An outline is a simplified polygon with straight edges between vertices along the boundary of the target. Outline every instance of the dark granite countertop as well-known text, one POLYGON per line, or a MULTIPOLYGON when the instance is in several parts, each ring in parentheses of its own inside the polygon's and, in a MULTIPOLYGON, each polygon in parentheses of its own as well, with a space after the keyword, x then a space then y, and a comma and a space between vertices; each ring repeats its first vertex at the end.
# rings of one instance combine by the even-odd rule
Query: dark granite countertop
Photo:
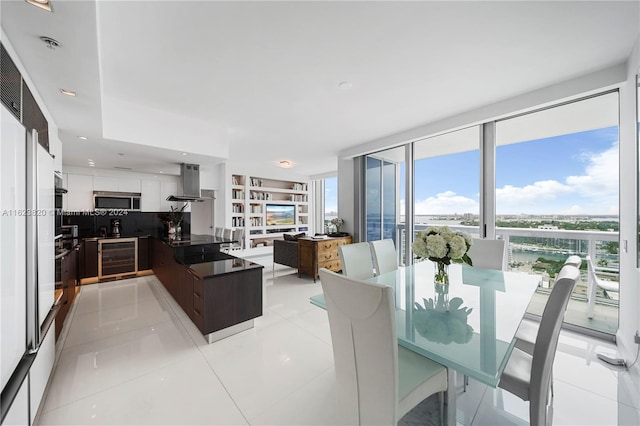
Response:
POLYGON ((144 237, 148 237, 152 236, 149 232, 145 233, 141 232, 142 233, 129 233, 120 235, 120 237, 108 236, 101 237, 99 236, 82 238, 83 241, 94 241, 106 239, 114 239, 131 238, 135 237, 139 238, 144 237))
POLYGON ((190 234, 178 239, 161 238, 163 242, 173 247, 185 247, 203 245, 218 245, 231 243, 236 241, 232 239, 226 239, 219 237, 208 235, 190 234))
POLYGON ((202 279, 250 269, 262 268, 264 266, 221 252, 210 253, 194 255, 176 256, 176 260, 187 267, 202 279))
POLYGON ((202 279, 253 269, 260 269, 265 266, 240 258, 233 257, 230 259, 221 260, 185 265, 193 272, 202 279))

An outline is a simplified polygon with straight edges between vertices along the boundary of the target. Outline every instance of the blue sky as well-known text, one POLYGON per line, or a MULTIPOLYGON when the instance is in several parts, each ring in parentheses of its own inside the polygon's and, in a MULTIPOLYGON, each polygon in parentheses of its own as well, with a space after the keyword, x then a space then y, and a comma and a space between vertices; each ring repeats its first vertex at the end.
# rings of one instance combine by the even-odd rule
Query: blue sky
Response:
MULTIPOLYGON (((513 144, 498 146, 496 152, 496 178, 497 214, 618 214, 618 130, 616 126, 513 144)), ((473 151, 419 160, 416 164, 416 214, 479 213, 479 151, 473 151)))
MULTIPOLYGON (((496 193, 498 214, 618 214, 618 127, 609 127, 518 143, 498 146, 496 150, 496 193)), ((417 215, 479 213, 479 150, 418 160, 415 167, 416 181, 416 205, 415 210, 417 215)), ((337 178, 325 179, 325 211, 337 211, 337 178)), ((404 168, 402 166, 400 196, 404 203, 404 168)))

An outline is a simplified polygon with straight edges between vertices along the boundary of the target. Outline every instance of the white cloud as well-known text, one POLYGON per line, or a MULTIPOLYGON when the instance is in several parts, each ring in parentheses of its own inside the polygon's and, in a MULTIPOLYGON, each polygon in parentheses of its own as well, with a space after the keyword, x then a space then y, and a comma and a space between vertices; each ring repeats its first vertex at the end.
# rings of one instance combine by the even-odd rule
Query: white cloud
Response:
POLYGON ((438 194, 434 197, 429 197, 426 199, 420 201, 416 201, 415 206, 415 215, 447 214, 456 213, 460 214, 467 213, 479 213, 479 205, 478 201, 459 195, 452 191, 447 191, 438 194))
POLYGON ((508 185, 496 190, 498 214, 521 213, 539 214, 544 213, 573 214, 618 214, 618 181, 619 177, 618 168, 618 143, 616 142, 608 149, 599 153, 584 153, 579 157, 587 162, 583 175, 568 176, 563 183, 553 180, 541 181, 522 187, 517 187, 508 185))
POLYGON ((600 198, 600 204, 602 204, 602 197, 617 197, 619 181, 619 156, 618 143, 616 142, 608 150, 598 153, 593 153, 583 154, 583 158, 587 160, 588 164, 585 169, 585 175, 579 176, 569 176, 566 180, 567 184, 573 186, 580 195, 585 198, 600 198))

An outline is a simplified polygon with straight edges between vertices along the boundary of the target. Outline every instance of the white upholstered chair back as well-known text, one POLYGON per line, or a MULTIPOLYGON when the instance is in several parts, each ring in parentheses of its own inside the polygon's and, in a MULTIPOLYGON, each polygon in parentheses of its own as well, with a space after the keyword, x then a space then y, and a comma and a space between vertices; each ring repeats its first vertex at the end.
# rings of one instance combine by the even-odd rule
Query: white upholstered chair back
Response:
POLYGON ((398 269, 398 257, 393 240, 391 239, 382 239, 384 240, 370 241, 369 243, 377 276, 398 269))
POLYGON ((339 253, 343 274, 352 279, 364 279, 374 277, 374 271, 370 248, 368 242, 362 242, 360 243, 348 244, 339 246, 339 253))
POLYGON ((394 301, 391 287, 356 281, 322 268, 319 273, 326 302, 332 339, 336 376, 338 384, 339 418, 340 423, 356 425, 372 425, 376 424, 395 425, 397 420, 398 376, 398 355, 394 301))
POLYGON ((488 269, 505 270, 505 240, 479 239, 474 238, 471 246, 468 252, 468 256, 472 259, 473 266, 488 269))
POLYGON ((500 386, 524 400, 528 400, 530 404, 530 425, 545 425, 547 412, 547 393, 550 389, 553 362, 555 357, 559 335, 569 300, 577 281, 580 279, 580 271, 572 265, 565 265, 558 275, 543 312, 533 350, 533 356, 519 349, 515 348, 501 377, 500 386))

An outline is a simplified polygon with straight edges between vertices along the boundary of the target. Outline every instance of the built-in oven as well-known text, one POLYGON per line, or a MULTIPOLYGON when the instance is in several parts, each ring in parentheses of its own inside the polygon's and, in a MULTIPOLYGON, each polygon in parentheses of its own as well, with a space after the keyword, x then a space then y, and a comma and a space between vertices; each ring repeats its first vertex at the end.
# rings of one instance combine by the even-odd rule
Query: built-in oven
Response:
POLYGON ((61 238, 62 234, 63 218, 63 195, 68 192, 63 186, 63 180, 61 176, 57 173, 55 173, 54 176, 55 192, 54 205, 55 213, 54 211, 55 229, 55 239, 61 238))

